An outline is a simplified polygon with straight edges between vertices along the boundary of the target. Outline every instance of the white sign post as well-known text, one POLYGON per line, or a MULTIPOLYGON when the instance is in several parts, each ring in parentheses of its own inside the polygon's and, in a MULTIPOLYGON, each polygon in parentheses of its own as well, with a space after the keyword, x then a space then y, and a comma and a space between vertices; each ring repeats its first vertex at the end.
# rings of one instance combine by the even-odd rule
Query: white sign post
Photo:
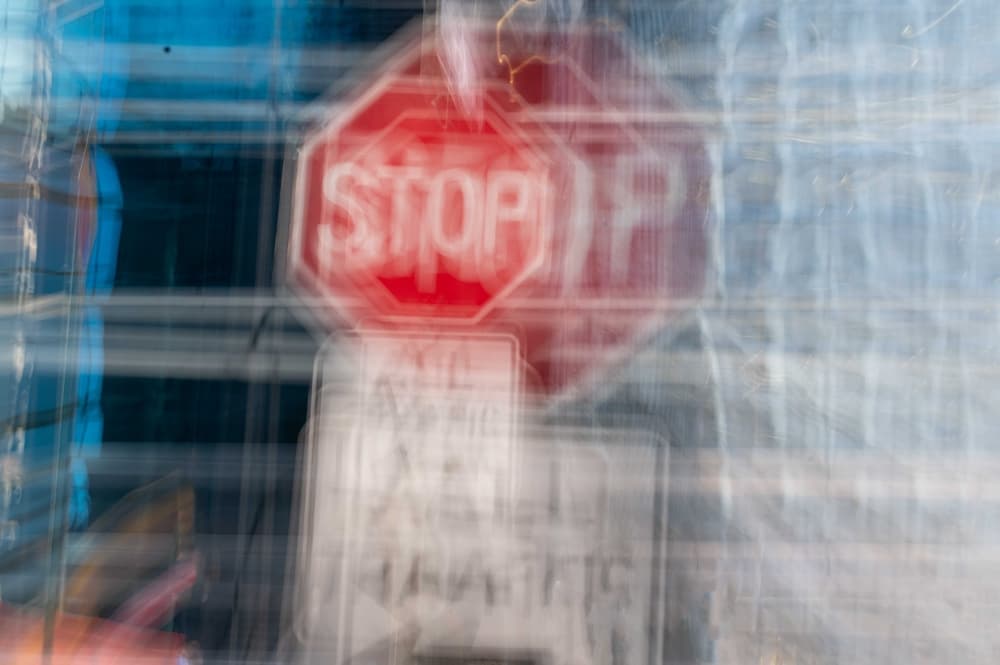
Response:
POLYGON ((348 390, 331 378, 332 354, 321 355, 316 387, 306 495, 312 498, 304 513, 305 544, 300 569, 296 626, 308 662, 327 665, 484 662, 647 665, 662 653, 662 555, 665 530, 666 446, 646 434, 634 431, 519 427, 520 381, 515 340, 499 335, 365 333, 360 338, 361 384, 348 390))

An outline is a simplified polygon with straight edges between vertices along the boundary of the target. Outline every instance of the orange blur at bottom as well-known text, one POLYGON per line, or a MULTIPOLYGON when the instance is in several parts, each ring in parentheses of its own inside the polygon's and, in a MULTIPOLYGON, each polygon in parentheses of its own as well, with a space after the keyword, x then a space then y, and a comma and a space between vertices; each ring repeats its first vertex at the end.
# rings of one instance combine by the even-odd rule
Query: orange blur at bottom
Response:
POLYGON ((44 644, 45 621, 42 615, 0 605, 0 659, 6 665, 176 665, 181 662, 185 652, 183 636, 177 634, 140 629, 114 622, 77 615, 59 614, 56 619, 50 654, 46 658, 44 644))

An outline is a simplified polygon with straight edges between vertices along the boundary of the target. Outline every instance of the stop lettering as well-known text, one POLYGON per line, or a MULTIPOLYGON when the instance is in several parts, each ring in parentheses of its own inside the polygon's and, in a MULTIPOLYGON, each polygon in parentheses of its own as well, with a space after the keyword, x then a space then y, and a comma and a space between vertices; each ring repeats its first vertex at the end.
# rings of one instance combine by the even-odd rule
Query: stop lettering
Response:
POLYGON ((509 271, 512 257, 509 247, 530 244, 539 211, 548 196, 547 179, 525 171, 498 169, 485 172, 464 168, 433 169, 413 166, 378 165, 373 168, 347 161, 328 167, 323 179, 324 214, 317 231, 320 275, 331 276, 340 266, 352 273, 366 273, 378 278, 401 278, 413 274, 417 291, 429 295, 438 289, 438 277, 443 271, 466 283, 478 282, 494 293, 503 287, 502 277, 509 271))

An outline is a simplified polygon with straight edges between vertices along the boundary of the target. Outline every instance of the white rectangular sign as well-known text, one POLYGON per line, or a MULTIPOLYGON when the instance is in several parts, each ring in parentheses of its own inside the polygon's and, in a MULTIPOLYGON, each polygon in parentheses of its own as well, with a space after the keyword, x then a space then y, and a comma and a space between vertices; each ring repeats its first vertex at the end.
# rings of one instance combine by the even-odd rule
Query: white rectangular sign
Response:
POLYGON ((662 648, 662 557, 667 518, 665 509, 666 445, 643 432, 560 428, 528 428, 516 436, 519 393, 516 345, 502 336, 444 338, 429 335, 421 338, 367 337, 363 340, 361 391, 352 399, 324 384, 325 371, 318 372, 308 472, 311 482, 304 520, 306 535, 299 581, 297 627, 309 663, 432 663, 516 656, 519 662, 641 665, 657 661, 662 648))

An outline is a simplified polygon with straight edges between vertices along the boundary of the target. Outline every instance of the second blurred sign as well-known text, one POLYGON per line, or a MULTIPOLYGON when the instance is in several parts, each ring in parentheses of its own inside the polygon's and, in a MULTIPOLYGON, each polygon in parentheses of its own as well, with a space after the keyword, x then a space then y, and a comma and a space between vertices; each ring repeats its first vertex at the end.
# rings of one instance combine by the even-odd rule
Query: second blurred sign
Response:
POLYGON ((296 600, 296 629, 307 663, 436 662, 434 658, 528 658, 530 662, 647 664, 662 648, 667 445, 641 430, 530 427, 515 436, 516 354, 511 340, 496 335, 465 340, 368 335, 362 338, 362 379, 356 393, 337 378, 344 353, 328 352, 319 366, 307 469, 309 503, 303 519, 305 535, 296 600))

